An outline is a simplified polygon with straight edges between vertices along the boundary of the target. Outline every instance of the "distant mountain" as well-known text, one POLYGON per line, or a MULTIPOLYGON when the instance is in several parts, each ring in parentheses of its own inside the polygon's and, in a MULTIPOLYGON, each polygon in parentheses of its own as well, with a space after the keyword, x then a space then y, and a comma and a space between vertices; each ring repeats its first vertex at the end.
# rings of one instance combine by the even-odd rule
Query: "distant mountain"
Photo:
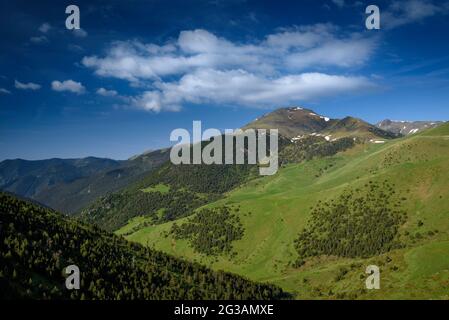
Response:
MULTIPOLYGON (((149 151, 124 161, 120 161, 90 157, 81 159, 53 159, 37 161, 15 160, 7 160, 0 163, 0 189, 37 201, 62 212, 70 214, 77 212, 91 204, 96 199, 112 192, 119 191, 146 176, 148 172, 160 166, 169 159, 169 148, 153 151, 149 151)), ((287 147, 281 155, 284 163, 301 161, 311 157, 328 155, 350 147, 351 143, 339 139, 344 138, 356 138, 360 141, 383 142, 383 140, 397 137, 399 134, 384 130, 357 118, 349 117, 342 119, 334 119, 318 114, 312 110, 300 107, 290 107, 279 109, 264 115, 243 127, 243 129, 252 128, 278 129, 281 136, 280 145, 282 150, 286 144, 294 143, 298 145, 287 147), (311 137, 316 139, 298 141, 302 139, 311 137), (326 141, 336 145, 321 144, 326 141)), ((205 169, 200 169, 199 177, 203 173, 205 169)), ((220 167, 217 172, 223 173, 220 167)))
POLYGON ((325 136, 329 139, 335 139, 343 137, 358 137, 365 140, 376 139, 389 139, 397 137, 398 135, 381 129, 360 119, 350 117, 346 117, 342 119, 332 119, 326 116, 320 115, 312 110, 300 107, 287 107, 278 109, 263 116, 244 126, 244 129, 248 128, 263 129, 278 128, 280 134, 291 139, 296 139, 305 135, 312 135, 325 136))
POLYGON ((118 190, 134 181, 143 174, 157 167, 168 159, 169 155, 166 148, 138 156, 130 160, 121 161, 91 157, 79 159, 54 159, 34 161, 29 161, 20 159, 12 160, 6 160, 0 163, 0 189, 28 198, 35 200, 57 210, 67 213, 73 213, 84 207, 99 196, 118 190))
MULTIPOLYGON (((167 162, 156 170, 149 173, 120 191, 102 196, 81 211, 78 216, 86 222, 93 223, 107 230, 112 231, 124 226, 131 219, 144 216, 149 220, 137 224, 134 228, 156 224, 161 224, 191 215, 200 207, 221 197, 233 189, 255 178, 259 178, 256 165, 177 165, 167 162)), ((397 137, 397 135, 378 128, 362 120, 351 117, 347 117, 343 119, 332 119, 318 114, 309 109, 296 107, 278 109, 246 125, 242 129, 255 128, 271 129, 275 128, 279 129, 281 135, 279 139, 279 162, 281 166, 330 156, 354 147, 358 143, 369 142, 397 137)), ((204 141, 202 147, 209 143, 204 141)))
POLYGON ((406 121, 397 121, 386 119, 376 124, 377 127, 387 131, 399 134, 405 135, 414 134, 420 131, 427 129, 433 128, 443 123, 442 121, 412 121, 414 122, 406 121))
POLYGON ((366 140, 385 139, 391 139, 399 137, 400 135, 383 130, 363 120, 349 116, 342 119, 329 124, 327 128, 323 130, 323 133, 327 134, 333 138, 337 138, 349 136, 357 137, 362 138, 366 140))

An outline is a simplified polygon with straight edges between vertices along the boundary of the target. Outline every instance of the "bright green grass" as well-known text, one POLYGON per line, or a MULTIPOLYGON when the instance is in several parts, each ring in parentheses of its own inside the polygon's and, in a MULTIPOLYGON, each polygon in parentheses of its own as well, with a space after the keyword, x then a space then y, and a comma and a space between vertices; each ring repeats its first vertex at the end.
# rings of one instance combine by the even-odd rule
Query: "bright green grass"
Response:
MULTIPOLYGON (((374 299, 397 298, 432 298, 443 299, 449 297, 449 185, 448 181, 449 159, 449 125, 444 125, 426 133, 392 141, 382 145, 360 145, 349 151, 330 158, 315 160, 282 168, 275 176, 259 178, 228 193, 226 197, 207 206, 239 205, 241 209, 239 213, 245 232, 243 239, 235 242, 233 247, 238 254, 233 258, 226 257, 212 258, 195 253, 186 242, 164 237, 163 233, 171 229, 172 222, 144 228, 126 238, 149 245, 169 253, 208 265, 215 269, 222 269, 246 276, 254 280, 272 282, 295 294, 299 298, 328 299, 343 298, 374 299), (306 224, 311 206, 319 200, 334 198, 346 188, 361 186, 371 180, 387 179, 396 186, 396 192, 407 198, 406 207, 409 219, 401 231, 424 234, 432 230, 439 230, 437 234, 416 240, 405 237, 406 248, 368 259, 346 259, 334 257, 323 257, 311 259, 301 269, 294 269, 287 265, 297 257, 292 242, 306 224), (365 269, 370 263, 381 267, 381 290, 364 291, 365 269), (340 267, 350 270, 342 280, 334 281, 340 267), (316 177, 318 171, 332 163, 332 167, 320 176, 316 177), (423 221, 424 225, 418 228, 417 221, 423 221), (393 162, 385 160, 389 154, 393 162), (387 256, 393 261, 387 262, 387 256)), ((122 233, 136 221, 131 220, 129 224, 117 232, 122 233)))
POLYGON ((141 190, 141 191, 146 192, 160 192, 163 194, 168 193, 170 190, 170 186, 163 184, 157 184, 157 185, 146 188, 141 190))

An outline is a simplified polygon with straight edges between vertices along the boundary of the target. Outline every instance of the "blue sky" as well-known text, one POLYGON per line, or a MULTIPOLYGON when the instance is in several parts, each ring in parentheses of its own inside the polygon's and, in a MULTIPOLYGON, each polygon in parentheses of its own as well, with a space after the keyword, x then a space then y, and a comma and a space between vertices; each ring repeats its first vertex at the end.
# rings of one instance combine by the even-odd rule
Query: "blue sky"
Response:
POLYGON ((216 0, 211 1, 1 1, 0 6, 0 34, 2 41, 0 55, 0 160, 17 158, 40 159, 56 157, 67 158, 93 156, 124 159, 147 150, 168 146, 170 132, 176 128, 191 128, 193 120, 203 120, 203 126, 222 129, 240 127, 262 114, 282 106, 301 105, 333 118, 352 115, 374 123, 386 118, 401 120, 449 120, 449 42, 446 37, 449 30, 449 2, 424 0, 394 1, 273 1, 216 0), (81 31, 76 32, 65 29, 65 6, 77 3, 81 12, 81 31), (381 14, 381 30, 365 29, 365 9, 368 4, 378 4, 381 14))

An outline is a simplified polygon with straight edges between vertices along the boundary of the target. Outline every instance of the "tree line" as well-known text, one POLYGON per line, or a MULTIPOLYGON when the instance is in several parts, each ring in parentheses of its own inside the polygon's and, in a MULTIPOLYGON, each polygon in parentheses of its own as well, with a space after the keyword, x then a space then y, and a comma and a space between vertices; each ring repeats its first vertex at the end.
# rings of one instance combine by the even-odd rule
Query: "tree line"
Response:
POLYGON ((198 252, 208 255, 217 255, 230 253, 232 250, 232 243, 242 238, 244 234, 244 229, 238 216, 231 212, 229 207, 224 206, 219 208, 209 209, 203 209, 190 218, 185 222, 179 225, 174 223, 170 231, 175 239, 187 239, 190 245, 198 252))
POLYGON ((319 201, 311 210, 311 217, 306 227, 299 234, 294 244, 299 257, 295 263, 297 267, 305 263, 305 258, 323 255, 330 255, 353 258, 358 257, 368 257, 380 254, 401 246, 398 239, 399 228, 405 221, 407 216, 406 211, 402 209, 402 203, 406 199, 396 197, 395 187, 386 181, 380 182, 369 181, 362 189, 347 189, 335 199, 324 202, 319 201))

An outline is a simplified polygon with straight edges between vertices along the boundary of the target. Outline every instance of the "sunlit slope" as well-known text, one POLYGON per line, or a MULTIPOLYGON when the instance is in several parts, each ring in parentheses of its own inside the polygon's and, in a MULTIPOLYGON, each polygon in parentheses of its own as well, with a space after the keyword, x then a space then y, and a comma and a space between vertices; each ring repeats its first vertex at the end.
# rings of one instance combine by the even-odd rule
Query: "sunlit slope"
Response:
MULTIPOLYGON (((172 254, 247 276, 252 279, 273 282, 296 294, 300 298, 449 298, 449 123, 419 134, 378 145, 373 144, 361 145, 345 153, 332 157, 289 166, 280 170, 276 176, 257 179, 227 194, 225 198, 208 206, 219 206, 224 204, 240 206, 239 216, 245 229, 243 239, 236 241, 233 246, 237 254, 233 257, 208 257, 195 253, 185 241, 177 241, 165 236, 173 223, 147 227, 129 235, 128 239, 150 245, 172 254), (334 257, 311 258, 301 268, 294 268, 289 265, 298 257, 292 243, 308 221, 311 207, 319 201, 333 199, 345 189, 361 187, 370 181, 380 181, 386 180, 395 185, 395 192, 405 199, 405 208, 408 214, 407 222, 400 228, 401 240, 405 247, 382 255, 364 259, 354 259, 334 257), (377 264, 381 270, 381 290, 365 291, 365 267, 370 264, 377 264)), ((136 218, 117 233, 127 232, 140 218, 136 218)))

